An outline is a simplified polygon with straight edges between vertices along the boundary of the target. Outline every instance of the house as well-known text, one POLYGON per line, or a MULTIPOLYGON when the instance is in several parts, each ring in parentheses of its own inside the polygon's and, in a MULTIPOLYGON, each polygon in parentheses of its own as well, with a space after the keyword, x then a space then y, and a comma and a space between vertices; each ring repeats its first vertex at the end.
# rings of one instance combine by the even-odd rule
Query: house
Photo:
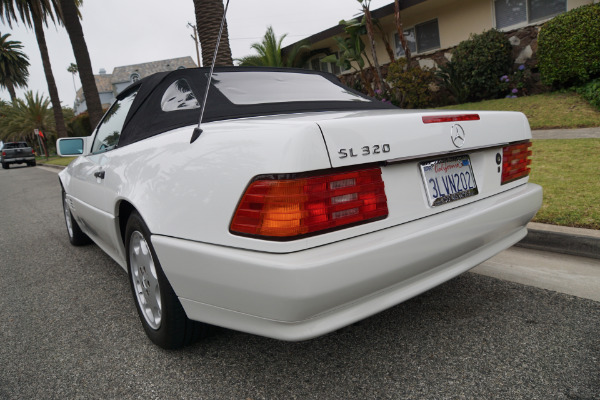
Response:
MULTIPOLYGON (((479 33, 494 28, 506 33, 512 45, 516 63, 522 64, 529 63, 534 64, 537 47, 537 33, 541 24, 559 14, 584 5, 598 2, 598 0, 400 0, 401 16, 405 35, 413 56, 422 67, 432 68, 445 61, 451 59, 451 50, 473 33, 479 33)), ((321 62, 323 58, 338 51, 334 36, 344 36, 343 26, 337 25, 299 41, 310 44, 312 50, 305 68, 330 72, 340 75, 350 71, 341 71, 335 63, 321 62)), ((397 57, 404 55, 398 36, 394 20, 394 2, 370 12, 378 20, 382 28, 382 33, 397 57)), ((376 53, 380 66, 391 62, 380 34, 376 32, 376 53)), ((295 43, 281 50, 284 52, 289 51, 295 43)), ((372 58, 368 50, 367 57, 372 58)))
MULTIPOLYGON (((190 56, 145 63, 115 67, 112 74, 107 74, 105 69, 100 69, 99 74, 94 76, 103 108, 108 108, 113 102, 118 94, 127 87, 140 79, 158 72, 162 72, 186 68, 196 68, 197 66, 190 56)), ((87 110, 87 107, 81 87, 77 92, 75 100, 74 108, 75 116, 87 110)))

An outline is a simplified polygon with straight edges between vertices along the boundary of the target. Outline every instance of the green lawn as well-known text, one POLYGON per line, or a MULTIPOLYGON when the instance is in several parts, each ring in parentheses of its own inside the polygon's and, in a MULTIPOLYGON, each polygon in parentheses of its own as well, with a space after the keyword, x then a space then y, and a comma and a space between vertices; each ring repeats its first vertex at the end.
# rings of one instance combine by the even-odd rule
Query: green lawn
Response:
POLYGON ((592 106, 577 94, 572 92, 566 93, 555 92, 545 94, 508 99, 489 100, 476 103, 468 103, 452 106, 442 107, 443 109, 464 110, 485 110, 518 111, 523 112, 528 118, 532 129, 572 128, 593 127, 600 126, 600 111, 592 106))
POLYGON ((532 171, 530 177, 530 181, 541 185, 544 189, 544 198, 542 207, 533 221, 557 225, 600 229, 600 139, 569 139, 567 140, 533 140, 532 171))
POLYGON ((54 165, 67 166, 72 160, 76 158, 77 157, 68 157, 50 156, 47 161, 45 156, 37 156, 36 159, 37 163, 42 164, 49 164, 54 165))

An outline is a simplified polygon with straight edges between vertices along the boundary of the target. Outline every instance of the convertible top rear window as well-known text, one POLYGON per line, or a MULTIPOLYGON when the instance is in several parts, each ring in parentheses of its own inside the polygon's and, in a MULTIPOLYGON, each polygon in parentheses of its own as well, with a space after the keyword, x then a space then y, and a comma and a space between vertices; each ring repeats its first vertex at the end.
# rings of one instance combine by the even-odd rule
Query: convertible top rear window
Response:
POLYGON ((213 78, 213 84, 224 96, 234 104, 243 105, 273 103, 284 103, 302 101, 358 101, 367 102, 371 100, 350 91, 345 88, 335 84, 321 75, 307 74, 295 74, 283 72, 245 71, 243 72, 232 72, 214 73, 213 78))
MULTIPOLYGON (((395 106, 373 99, 341 84, 336 76, 327 73, 298 69, 282 68, 216 67, 211 84, 204 112, 203 122, 272 115, 310 112, 386 109, 396 109, 395 106)), ((199 118, 199 104, 204 97, 208 80, 209 68, 197 68, 178 70, 154 74, 137 82, 120 94, 117 99, 124 99, 135 87, 140 88, 126 118, 118 145, 121 147, 176 128, 197 125, 199 118)))

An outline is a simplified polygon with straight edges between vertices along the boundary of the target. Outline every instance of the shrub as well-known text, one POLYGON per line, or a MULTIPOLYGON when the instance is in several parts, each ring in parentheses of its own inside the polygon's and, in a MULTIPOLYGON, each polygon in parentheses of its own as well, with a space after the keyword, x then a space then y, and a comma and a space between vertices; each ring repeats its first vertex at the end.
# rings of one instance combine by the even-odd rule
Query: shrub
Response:
POLYGON ((474 34, 467 40, 460 43, 453 52, 452 60, 442 67, 440 75, 446 86, 452 93, 463 92, 464 100, 476 101, 500 97, 503 93, 500 86, 499 77, 509 73, 513 64, 512 55, 512 48, 505 34, 493 29, 479 34, 474 34))
POLYGON ((429 87, 435 83, 435 76, 433 72, 426 68, 423 69, 419 67, 406 68, 406 59, 401 58, 389 65, 387 77, 388 82, 396 93, 397 101, 398 105, 403 108, 423 108, 431 106, 434 101, 434 95, 429 87))
POLYGON ((93 129, 92 129, 89 118, 89 114, 86 112, 84 112, 71 119, 71 121, 67 123, 67 132, 69 137, 78 137, 87 136, 91 135, 93 129))
POLYGON ((584 98, 592 105, 600 110, 600 79, 595 79, 597 80, 592 81, 585 85, 577 89, 577 93, 578 93, 584 98))
POLYGON ((532 84, 532 75, 530 70, 524 65, 520 65, 511 75, 503 75, 500 79, 500 86, 506 98, 516 98, 516 97, 528 95, 532 84))
POLYGON ((543 83, 557 87, 567 87, 586 83, 592 78, 600 75, 600 4, 590 4, 557 16, 543 25, 538 37, 538 65, 543 83))

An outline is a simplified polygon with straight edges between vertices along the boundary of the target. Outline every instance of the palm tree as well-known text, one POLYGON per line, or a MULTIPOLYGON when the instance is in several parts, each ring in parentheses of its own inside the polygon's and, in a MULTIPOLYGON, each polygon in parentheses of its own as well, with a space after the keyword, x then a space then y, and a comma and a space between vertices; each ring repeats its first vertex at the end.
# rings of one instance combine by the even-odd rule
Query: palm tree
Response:
POLYGON ((27 91, 24 95, 24 100, 20 99, 16 99, 11 106, 4 108, 6 122, 2 134, 2 140, 15 140, 27 138, 30 143, 34 139, 33 135, 34 129, 39 129, 47 135, 55 131, 55 122, 49 99, 36 93, 35 96, 32 91, 27 91))
POLYGON ((344 26, 344 30, 347 35, 344 37, 335 36, 334 39, 337 43, 339 51, 339 59, 335 53, 330 55, 320 60, 323 62, 335 62, 344 69, 354 68, 359 71, 362 84, 367 93, 373 97, 375 95, 370 82, 364 69, 365 65, 365 59, 369 61, 365 54, 365 45, 361 37, 367 32, 363 22, 355 20, 346 21, 342 20, 339 24, 344 26))
POLYGON ((67 133, 57 88, 53 74, 50 61, 43 28, 43 25, 48 25, 48 18, 56 23, 54 12, 61 9, 56 0, 0 0, 0 19, 8 24, 12 29, 12 22, 20 20, 30 28, 34 29, 40 52, 45 75, 48 86, 49 95, 52 102, 58 137, 66 137, 67 133))
POLYGON ((78 69, 77 64, 73 63, 69 63, 71 64, 67 67, 67 71, 72 74, 74 88, 75 94, 77 91, 75 81, 75 76, 78 72, 78 69))
POLYGON ((309 46, 302 44, 297 44, 284 56, 282 53, 282 49, 281 45, 287 34, 282 35, 278 40, 273 30, 272 26, 269 26, 261 43, 252 43, 251 48, 257 51, 259 55, 253 55, 247 56, 239 60, 241 66, 260 66, 283 67, 296 67, 302 65, 302 60, 298 57, 301 51, 309 48, 309 46))
POLYGON ((367 29, 367 33, 369 40, 369 44, 378 79, 377 83, 381 92, 385 92, 386 88, 382 75, 380 66, 377 57, 375 43, 374 25, 370 11, 370 6, 371 0, 357 0, 361 5, 362 9, 364 13, 365 24, 367 29))
POLYGON ((29 59, 26 54, 20 50, 24 47, 20 42, 9 40, 10 34, 8 33, 4 35, 0 34, 0 86, 6 89, 10 95, 11 102, 17 98, 15 91, 15 86, 22 88, 27 87, 27 79, 29 76, 29 72, 27 69, 29 66, 29 59))
POLYGON ((27 81, 29 74, 28 69, 29 65, 28 57, 21 50, 23 47, 20 41, 9 41, 10 34, 0 35, 0 86, 6 89, 9 93, 12 101, 14 102, 16 98, 15 87, 27 88, 27 81))
POLYGON ((102 107, 92 68, 91 62, 80 21, 80 14, 78 8, 82 2, 81 0, 59 0, 62 14, 59 14, 59 23, 61 19, 68 33, 76 61, 89 116, 91 126, 95 127, 102 117, 103 113, 102 107))
POLYGON ((403 27, 400 10, 399 0, 395 0, 395 23, 399 39, 405 55, 407 63, 406 64, 406 68, 410 68, 411 62, 411 51, 405 37, 403 27))
MULTIPOLYGON (((196 19, 196 25, 198 29, 198 35, 202 49, 202 58, 204 67, 212 64, 214 54, 222 18, 224 13, 224 8, 222 0, 193 0, 194 4, 196 19)), ((215 65, 226 66, 233 65, 228 35, 227 23, 225 22, 222 36, 217 55, 215 65)))

